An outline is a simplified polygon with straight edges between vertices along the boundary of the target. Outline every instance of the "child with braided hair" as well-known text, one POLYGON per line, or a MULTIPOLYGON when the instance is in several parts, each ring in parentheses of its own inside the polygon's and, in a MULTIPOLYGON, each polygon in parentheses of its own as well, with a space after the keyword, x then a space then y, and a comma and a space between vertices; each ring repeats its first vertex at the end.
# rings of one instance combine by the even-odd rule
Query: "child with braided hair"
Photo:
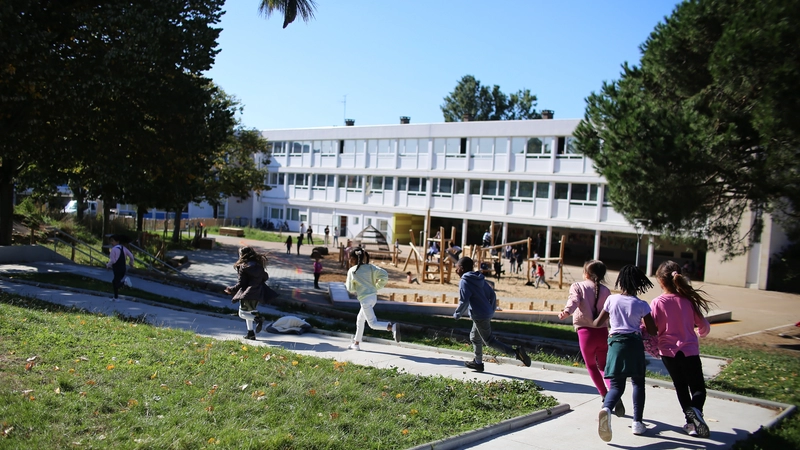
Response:
POLYGON ((697 334, 704 338, 710 331, 710 325, 703 315, 709 311, 711 303, 705 296, 705 291, 693 288, 677 262, 667 261, 658 266, 656 277, 663 293, 651 302, 652 315, 658 329, 658 348, 663 362, 672 379, 680 405, 686 418, 684 429, 689 435, 707 438, 711 435, 709 429, 703 418, 703 408, 706 396, 706 389, 699 352, 699 342, 697 334))
POLYGON ((377 291, 384 287, 388 281, 388 273, 383 269, 369 263, 369 255, 362 247, 355 247, 350 252, 349 261, 351 266, 348 271, 345 286, 348 291, 356 293, 361 307, 356 320, 356 333, 349 349, 359 351, 365 328, 365 323, 375 330, 385 330, 391 332, 395 341, 400 343, 400 335, 397 323, 378 321, 373 309, 377 302, 377 291))
POLYGON ((258 303, 264 301, 265 295, 265 283, 269 277, 265 269, 267 262, 267 258, 265 254, 255 251, 252 247, 244 246, 239 249, 239 260, 233 265, 238 275, 238 281, 236 285, 225 288, 224 293, 233 294, 232 303, 239 302, 239 317, 245 320, 248 334, 244 338, 250 340, 256 340, 255 334, 261 331, 263 323, 263 319, 257 309, 258 303))
POLYGON ((650 336, 658 333, 648 303, 636 297, 654 285, 641 270, 632 265, 626 265, 621 270, 615 284, 616 288, 621 289, 622 294, 609 295, 597 318, 593 322, 593 327, 599 327, 608 319, 610 326, 607 360, 603 377, 610 380, 610 387, 604 399, 603 406, 599 413, 598 433, 603 441, 608 442, 612 439, 611 420, 611 409, 615 407, 624 392, 627 379, 630 378, 633 386, 633 416, 632 431, 636 436, 646 433, 646 427, 642 421, 645 402, 645 352, 640 330, 643 321, 650 336))
MULTIPOLYGON (((559 319, 564 319, 571 315, 573 316, 573 325, 579 338, 579 347, 589 375, 601 396, 605 398, 610 386, 610 380, 604 380, 604 369, 606 364, 608 349, 608 324, 606 320, 598 327, 594 327, 593 322, 603 308, 607 299, 611 293, 609 289, 603 285, 607 269, 604 263, 598 260, 591 260, 584 264, 583 275, 584 281, 573 283, 570 288, 568 301, 564 309, 559 315, 559 319)), ((626 412, 621 398, 614 408, 614 414, 622 418, 626 412)))

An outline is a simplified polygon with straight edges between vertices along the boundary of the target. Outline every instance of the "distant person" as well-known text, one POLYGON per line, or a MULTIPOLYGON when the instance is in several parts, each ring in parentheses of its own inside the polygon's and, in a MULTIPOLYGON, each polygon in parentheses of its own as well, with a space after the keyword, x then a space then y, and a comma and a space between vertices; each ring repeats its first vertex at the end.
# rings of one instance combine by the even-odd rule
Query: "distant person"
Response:
POLYGON ((377 292, 388 283, 388 273, 383 269, 369 263, 369 255, 362 247, 354 247, 350 253, 350 267, 347 274, 345 286, 347 290, 356 294, 361 307, 356 320, 356 333, 349 349, 359 351, 366 323, 373 330, 385 330, 391 332, 395 341, 400 342, 399 325, 395 323, 378 321, 373 309, 377 302, 377 292))
POLYGON ((334 227, 333 238, 333 242, 334 246, 338 246, 339 244, 339 231, 338 227, 334 227))
POLYGON ((114 301, 118 300, 119 290, 125 283, 127 269, 126 268, 126 260, 129 260, 129 267, 134 268, 134 256, 126 246, 130 242, 130 238, 124 235, 115 235, 109 236, 109 241, 112 247, 109 254, 109 260, 107 264, 107 268, 111 268, 113 273, 112 285, 113 295, 110 300, 114 301))
POLYGON ((498 340, 493 334, 491 328, 491 320, 497 307, 497 301, 494 289, 490 286, 482 273, 474 271, 474 261, 468 257, 462 257, 456 264, 454 272, 462 278, 459 284, 459 304, 453 315, 455 319, 461 318, 463 314, 468 313, 473 323, 470 336, 474 351, 474 359, 463 364, 468 368, 478 372, 484 372, 483 353, 483 346, 486 345, 508 355, 514 356, 526 366, 531 366, 531 360, 522 347, 513 348, 498 340))
POLYGON ((324 230, 324 243, 326 247, 328 246, 330 242, 329 240, 330 230, 329 226, 326 225, 325 229, 324 230))
POLYGON ((640 329, 643 322, 649 335, 656 335, 658 331, 652 316, 650 306, 644 301, 636 297, 654 286, 644 273, 633 265, 626 265, 620 271, 615 287, 622 290, 622 294, 615 294, 608 297, 598 316, 593 322, 593 327, 599 327, 608 319, 610 327, 609 347, 604 377, 610 380, 610 387, 598 416, 598 434, 603 441, 608 442, 612 439, 611 409, 615 407, 624 392, 627 379, 630 378, 633 386, 633 413, 632 434, 639 435, 646 433, 646 427, 642 421, 645 402, 645 375, 646 365, 645 352, 640 329))
POLYGON ((309 245, 313 245, 313 239, 312 237, 313 233, 313 229, 311 225, 309 225, 307 229, 307 242, 309 245))
MULTIPOLYGON (((606 365, 608 349, 608 322, 602 322, 599 327, 592 326, 594 319, 604 307, 606 300, 611 293, 609 289, 603 285, 607 269, 604 263, 598 260, 591 260, 584 263, 583 274, 584 280, 572 284, 569 291, 569 297, 564 309, 559 315, 559 319, 564 319, 573 315, 573 324, 579 339, 579 347, 589 375, 598 392, 603 398, 607 395, 611 380, 604 380, 604 370, 606 365)), ((619 417, 623 417, 626 411, 621 399, 615 406, 614 413, 619 417)))
POLYGON ((487 229, 483 235, 482 240, 482 246, 485 247, 489 247, 491 244, 491 235, 490 230, 487 229))
POLYGON ((451 260, 454 264, 459 260, 462 249, 460 246, 456 245, 452 242, 450 242, 446 251, 447 255, 451 260))
POLYGON ((548 289, 551 289, 551 287, 547 282, 545 278, 545 273, 543 265, 539 264, 535 264, 536 268, 536 287, 538 288, 540 283, 542 283, 547 286, 548 289))
POLYGON ((291 235, 289 236, 287 236, 287 238, 285 242, 285 244, 287 248, 287 254, 290 254, 292 249, 293 243, 293 241, 291 235))
POLYGON ((313 269, 314 277, 314 289, 323 289, 319 285, 319 281, 323 268, 321 261, 320 263, 321 257, 320 253, 315 252, 311 255, 314 259, 313 269))
POLYGON ((558 264, 557 262, 557 268, 556 272, 549 278, 554 278, 561 272, 563 264, 562 265, 562 261, 559 260, 558 264))
POLYGON ((706 438, 710 436, 709 428, 703 417, 703 408, 706 397, 706 389, 699 352, 699 344, 698 333, 702 338, 710 333, 710 324, 704 316, 713 304, 705 296, 705 291, 694 289, 678 264, 672 261, 666 261, 659 266, 656 272, 656 278, 663 292, 651 302, 652 316, 658 329, 658 349, 663 363, 670 375, 682 410, 687 421, 683 428, 689 435, 706 438))
POLYGON ((297 255, 300 255, 300 249, 303 243, 303 234, 299 234, 298 238, 297 239, 297 243, 296 247, 297 251, 297 255))
POLYGON ((417 278, 413 276, 411 271, 407 271, 406 273, 407 277, 407 283, 410 284, 414 283, 419 284, 420 284, 417 278))
POLYGON ((515 247, 513 247, 511 251, 510 257, 509 259, 510 269, 510 273, 511 273, 515 274, 519 272, 518 269, 517 260, 519 256, 519 250, 515 247))
POLYGON ((438 245, 434 242, 432 241, 427 251, 426 257, 426 261, 432 259, 435 255, 439 254, 439 252, 438 245))
POLYGON ((306 228, 303 222, 301 222, 300 227, 300 233, 301 235, 305 235, 306 231, 306 228))
POLYGON ((238 281, 234 286, 226 287, 224 291, 227 295, 233 294, 232 303, 239 302, 239 317, 245 320, 247 332, 243 339, 256 340, 255 334, 261 331, 263 323, 263 318, 257 310, 258 303, 265 300, 265 284, 269 277, 266 271, 267 259, 265 254, 255 251, 252 247, 244 246, 239 249, 239 258, 234 266, 238 276, 238 281))

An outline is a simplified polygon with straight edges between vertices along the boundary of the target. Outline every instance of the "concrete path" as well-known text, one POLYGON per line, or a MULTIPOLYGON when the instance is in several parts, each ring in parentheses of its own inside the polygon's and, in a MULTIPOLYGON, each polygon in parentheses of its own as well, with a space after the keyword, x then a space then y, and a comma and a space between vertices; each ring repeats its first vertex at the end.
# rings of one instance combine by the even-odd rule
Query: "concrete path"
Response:
MULTIPOLYGON (((607 446, 598 438, 596 430, 600 399, 585 370, 535 363, 529 369, 510 359, 500 358, 498 363, 486 363, 486 372, 479 374, 465 369, 462 364, 472 356, 466 353, 365 338, 361 352, 348 351, 349 335, 309 333, 301 336, 262 333, 257 342, 243 341, 249 344, 281 346, 299 353, 377 367, 396 367, 413 374, 446 376, 461 379, 493 380, 498 379, 533 379, 561 403, 570 405, 569 411, 543 422, 508 432, 501 432, 484 441, 461 445, 442 443, 435 448, 526 449, 549 449, 600 448, 607 446)), ((645 416, 648 432, 642 436, 633 436, 630 431, 632 409, 630 387, 623 397, 628 410, 626 418, 612 418, 614 437, 609 445, 625 448, 671 449, 682 448, 728 448, 736 441, 772 422, 782 411, 774 403, 711 392, 704 411, 712 433, 710 440, 693 438, 682 433, 683 418, 674 392, 667 383, 648 380, 645 416)), ((129 316, 145 315, 153 325, 191 330, 199 334, 219 339, 240 339, 244 332, 244 322, 233 315, 205 314, 161 307, 127 298, 112 302, 105 295, 99 295, 61 288, 38 287, 8 279, 0 279, 0 287, 3 291, 33 296, 52 302, 108 314, 116 311, 129 316)), ((323 295, 305 285, 309 283, 308 271, 299 266, 310 266, 308 256, 298 259, 274 255, 270 271, 272 277, 297 285, 296 296, 323 295), (277 260, 287 258, 283 267, 278 267, 277 260)), ((134 277, 134 287, 192 302, 231 305, 226 297, 161 284, 134 277)), ((105 276, 110 280, 111 274, 103 270, 62 264, 0 265, 0 274, 8 276, 19 270, 59 271, 68 270, 91 276, 105 276)), ((233 271, 216 264, 204 265, 196 263, 189 269, 224 284, 233 271)), ((223 265, 230 267, 231 259, 223 265)))

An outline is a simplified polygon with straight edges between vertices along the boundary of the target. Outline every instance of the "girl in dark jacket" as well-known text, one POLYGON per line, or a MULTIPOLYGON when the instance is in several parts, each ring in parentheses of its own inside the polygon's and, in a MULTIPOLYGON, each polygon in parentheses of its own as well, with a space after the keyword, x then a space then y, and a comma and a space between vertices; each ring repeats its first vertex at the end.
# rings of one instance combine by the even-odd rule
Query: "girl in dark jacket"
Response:
POLYGON ((256 340, 255 334, 261 331, 263 320, 257 310, 258 303, 264 300, 265 283, 269 277, 266 271, 267 259, 265 254, 256 252, 253 248, 246 246, 239 249, 239 260, 233 265, 238 274, 238 281, 236 285, 226 288, 225 293, 234 295, 231 303, 239 302, 239 317, 245 320, 248 332, 244 339, 256 340))

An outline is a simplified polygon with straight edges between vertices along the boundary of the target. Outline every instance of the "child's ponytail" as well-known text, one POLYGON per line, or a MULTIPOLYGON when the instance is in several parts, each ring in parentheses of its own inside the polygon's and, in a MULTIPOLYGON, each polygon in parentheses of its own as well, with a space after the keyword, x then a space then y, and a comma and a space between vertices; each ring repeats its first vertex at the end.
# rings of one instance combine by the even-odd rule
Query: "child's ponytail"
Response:
POLYGON ((598 260, 589 260, 584 265, 584 271, 588 276, 590 280, 594 283, 595 295, 595 300, 594 304, 596 309, 596 307, 599 297, 601 282, 603 282, 607 269, 603 262, 598 260))
POLYGON ((691 285, 689 281, 682 273, 680 265, 673 261, 666 261, 660 265, 656 273, 656 276, 666 291, 670 293, 677 294, 690 300, 696 313, 702 315, 707 314, 713 304, 706 296, 706 292, 700 289, 694 289, 691 285))

